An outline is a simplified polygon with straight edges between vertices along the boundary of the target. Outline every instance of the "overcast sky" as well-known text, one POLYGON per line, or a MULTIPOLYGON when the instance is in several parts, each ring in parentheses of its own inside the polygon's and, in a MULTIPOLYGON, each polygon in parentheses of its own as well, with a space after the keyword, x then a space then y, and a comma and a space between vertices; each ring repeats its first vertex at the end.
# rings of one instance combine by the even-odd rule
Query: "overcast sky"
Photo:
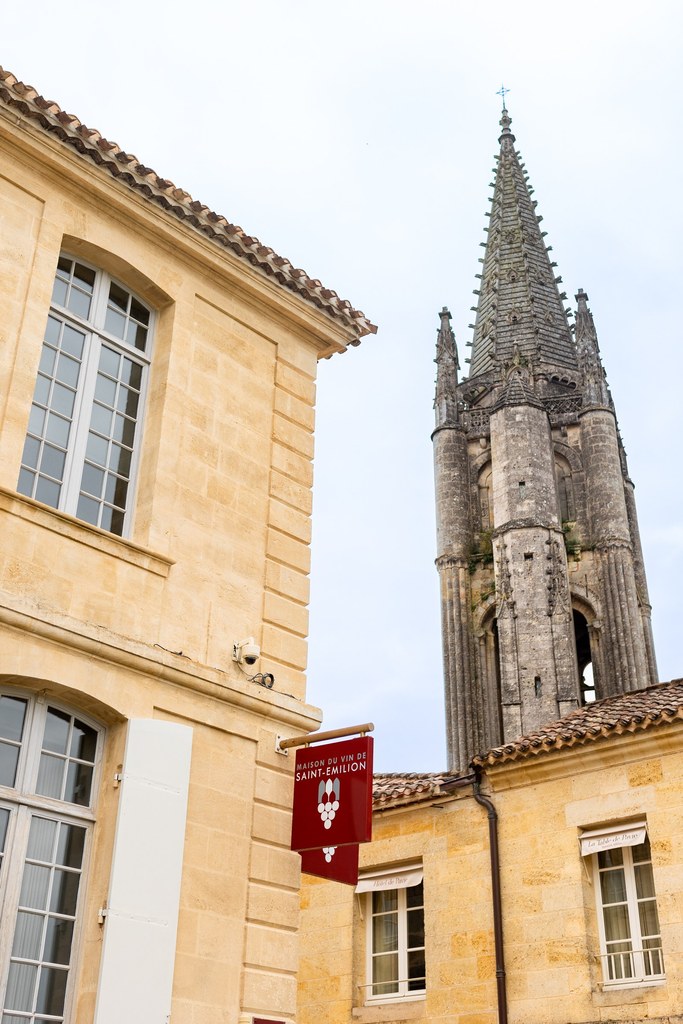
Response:
POLYGON ((469 329, 499 127, 501 82, 505 82, 514 130, 568 296, 582 286, 588 293, 636 489, 661 679, 683 676, 677 591, 683 577, 681 338, 681 3, 653 0, 646 6, 629 2, 463 2, 390 0, 215 2, 123 0, 105 7, 81 0, 33 0, 30 18, 22 5, 3 5, 0 63, 46 96, 351 301, 379 325, 379 335, 321 365, 318 395, 308 699, 325 710, 325 728, 374 720, 377 769, 429 771, 445 767, 440 622, 435 556, 431 430, 437 312, 444 304, 450 307, 462 362, 469 329))

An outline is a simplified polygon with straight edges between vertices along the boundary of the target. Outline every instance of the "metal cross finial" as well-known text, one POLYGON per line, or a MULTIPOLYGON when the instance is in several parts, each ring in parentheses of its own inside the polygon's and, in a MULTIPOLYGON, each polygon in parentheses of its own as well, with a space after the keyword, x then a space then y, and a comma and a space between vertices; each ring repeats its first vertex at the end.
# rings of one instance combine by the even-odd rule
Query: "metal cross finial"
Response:
POLYGON ((510 89, 506 89, 503 84, 496 94, 502 96, 503 110, 506 110, 505 95, 511 91, 510 89))

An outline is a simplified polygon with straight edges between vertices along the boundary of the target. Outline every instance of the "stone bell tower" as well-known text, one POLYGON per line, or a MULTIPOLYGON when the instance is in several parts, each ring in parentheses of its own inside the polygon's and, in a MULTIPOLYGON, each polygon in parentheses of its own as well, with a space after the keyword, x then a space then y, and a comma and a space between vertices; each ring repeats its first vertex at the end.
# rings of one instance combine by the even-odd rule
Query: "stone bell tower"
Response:
POLYGON ((504 107, 487 240, 480 273, 469 377, 458 381, 459 361, 448 310, 443 309, 437 338, 436 427, 433 433, 437 516, 437 566, 440 578, 449 768, 465 769, 475 753, 534 730, 589 700, 648 686, 657 681, 648 596, 633 491, 586 293, 578 290, 576 328, 570 326, 561 291, 524 167, 504 107), (583 674, 591 664, 593 684, 583 674))

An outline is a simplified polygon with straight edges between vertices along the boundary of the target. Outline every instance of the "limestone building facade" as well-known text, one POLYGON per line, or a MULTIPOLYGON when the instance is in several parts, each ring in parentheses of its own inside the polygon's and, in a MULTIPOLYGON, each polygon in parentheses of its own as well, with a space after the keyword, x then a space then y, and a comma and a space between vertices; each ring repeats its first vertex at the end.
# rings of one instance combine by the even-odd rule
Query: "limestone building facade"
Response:
POLYGON ((442 312, 437 341, 436 425, 434 435, 437 525, 437 565, 440 579, 449 768, 464 769, 477 752, 534 730, 589 700, 636 689, 657 681, 649 601, 633 490, 586 292, 578 289, 576 323, 570 326, 564 293, 541 228, 530 183, 504 108, 486 242, 481 263, 469 375, 459 382, 459 358, 446 308, 442 312), (592 683, 583 679, 587 665, 592 664, 592 683))
POLYGON ((679 1024, 683 1019, 683 907, 680 894, 683 874, 683 684, 681 680, 592 702, 540 730, 476 757, 472 775, 421 774, 375 776, 373 842, 360 848, 361 874, 357 893, 350 887, 306 876, 302 894, 302 949, 298 1024, 393 1024, 416 1021, 432 1024, 630 1024, 679 1024), (496 837, 497 877, 494 885, 491 852, 492 832, 496 837))
POLYGON ((5 71, 0 71, 0 876, 0 1015, 4 1024, 163 1024, 251 1024, 252 1019, 295 1020, 299 859, 289 848, 292 759, 276 752, 276 737, 315 729, 321 713, 304 702, 316 360, 354 345, 375 327, 349 303, 5 71))

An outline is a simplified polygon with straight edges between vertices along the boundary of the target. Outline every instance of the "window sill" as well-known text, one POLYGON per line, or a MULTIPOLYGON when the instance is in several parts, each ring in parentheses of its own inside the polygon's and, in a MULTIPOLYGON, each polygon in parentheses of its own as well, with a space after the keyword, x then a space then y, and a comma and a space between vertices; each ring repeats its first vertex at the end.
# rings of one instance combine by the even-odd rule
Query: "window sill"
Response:
POLYGON ((387 1002, 371 1004, 353 1009, 352 1018, 360 1024, 394 1024, 394 1022, 423 1019, 426 1012, 426 998, 423 994, 419 996, 402 998, 387 1002))
POLYGON ((173 560, 99 528, 90 525, 68 514, 48 507, 39 502, 4 488, 0 486, 0 510, 74 541, 128 562, 133 565, 163 577, 168 576, 173 560))
POLYGON ((651 981, 636 982, 623 985, 600 985, 598 989, 593 992, 592 996, 594 1005, 602 1007, 617 1006, 625 1004, 646 1002, 652 999, 655 992, 666 987, 666 979, 659 979, 651 981))

